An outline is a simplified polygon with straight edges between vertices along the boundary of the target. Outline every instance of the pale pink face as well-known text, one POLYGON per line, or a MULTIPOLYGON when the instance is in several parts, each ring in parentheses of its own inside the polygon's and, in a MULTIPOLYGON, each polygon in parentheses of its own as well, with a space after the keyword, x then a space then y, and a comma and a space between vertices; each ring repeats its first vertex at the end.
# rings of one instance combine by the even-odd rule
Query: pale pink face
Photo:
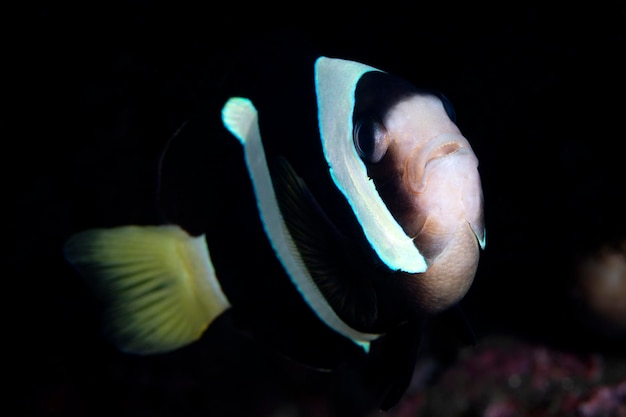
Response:
POLYGON ((411 287, 415 290, 417 298, 427 311, 438 311, 446 308, 463 297, 471 284, 477 267, 480 246, 484 246, 484 228, 481 185, 478 170, 478 161, 469 143, 450 119, 440 99, 431 95, 414 95, 397 103, 387 112, 376 133, 380 159, 366 164, 369 176, 373 179, 380 195, 399 224, 424 256, 429 268, 425 273, 415 274, 411 287))

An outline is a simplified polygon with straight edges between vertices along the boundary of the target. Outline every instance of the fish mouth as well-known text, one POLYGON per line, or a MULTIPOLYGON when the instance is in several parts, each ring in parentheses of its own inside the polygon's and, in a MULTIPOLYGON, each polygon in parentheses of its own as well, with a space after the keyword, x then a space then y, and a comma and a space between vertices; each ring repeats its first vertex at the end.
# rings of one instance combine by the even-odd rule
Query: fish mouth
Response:
POLYGON ((404 162, 404 170, 396 190, 398 203, 391 208, 392 212, 407 235, 430 264, 443 252, 454 234, 470 225, 473 233, 483 247, 482 194, 477 166, 478 162, 467 140, 460 134, 445 133, 434 137, 427 143, 414 149, 404 162))
POLYGON ((457 134, 446 133, 437 136, 430 140, 425 144, 414 148, 405 160, 403 166, 402 175, 405 187, 411 194, 418 195, 422 193, 426 190, 430 176, 437 166, 437 161, 461 152, 466 148, 457 134))

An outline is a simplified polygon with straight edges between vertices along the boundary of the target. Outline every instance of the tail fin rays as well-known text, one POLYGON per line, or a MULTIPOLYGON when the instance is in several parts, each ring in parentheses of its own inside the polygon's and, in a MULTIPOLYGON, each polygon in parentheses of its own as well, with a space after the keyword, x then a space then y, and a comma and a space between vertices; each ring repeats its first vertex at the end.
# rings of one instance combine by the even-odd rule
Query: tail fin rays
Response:
POLYGON ((140 354, 161 353, 176 349, 196 341, 216 317, 231 306, 222 291, 214 270, 204 236, 193 237, 177 226, 124 226, 110 229, 93 229, 76 234, 66 243, 64 249, 66 258, 96 290, 107 306, 107 326, 114 343, 123 351, 140 354))

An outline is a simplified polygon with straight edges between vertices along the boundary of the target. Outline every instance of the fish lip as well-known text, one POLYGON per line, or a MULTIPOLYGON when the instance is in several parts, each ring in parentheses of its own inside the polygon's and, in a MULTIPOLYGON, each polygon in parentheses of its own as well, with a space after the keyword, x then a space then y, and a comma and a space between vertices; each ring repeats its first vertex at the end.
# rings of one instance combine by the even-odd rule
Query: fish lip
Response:
POLYGON ((433 137, 423 144, 415 146, 405 159, 403 165, 403 171, 402 175, 405 188, 410 194, 419 195, 425 191, 428 185, 429 173, 434 167, 433 163, 451 156, 467 153, 470 149, 466 139, 461 134, 448 132, 433 137), (445 153, 440 151, 447 148, 451 149, 445 153))

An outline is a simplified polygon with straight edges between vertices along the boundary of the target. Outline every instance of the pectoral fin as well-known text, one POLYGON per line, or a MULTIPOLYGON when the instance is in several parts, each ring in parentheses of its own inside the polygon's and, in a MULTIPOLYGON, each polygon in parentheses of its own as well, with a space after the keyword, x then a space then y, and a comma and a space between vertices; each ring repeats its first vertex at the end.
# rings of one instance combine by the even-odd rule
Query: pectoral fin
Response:
POLYGON ((293 239, 317 287, 326 301, 347 324, 358 329, 369 329, 377 318, 377 296, 367 271, 363 266, 364 253, 360 253, 358 246, 340 233, 326 215, 302 179, 297 174, 286 159, 279 158, 272 173, 277 199, 283 216, 293 239))
POLYGON ((103 298, 107 308, 107 326, 114 343, 123 351, 142 354, 167 352, 179 348, 197 340, 214 319, 228 308, 229 304, 218 283, 209 255, 204 236, 193 237, 177 226, 127 226, 109 229, 94 229, 79 233, 71 238, 64 246, 66 258, 96 290, 103 298))

